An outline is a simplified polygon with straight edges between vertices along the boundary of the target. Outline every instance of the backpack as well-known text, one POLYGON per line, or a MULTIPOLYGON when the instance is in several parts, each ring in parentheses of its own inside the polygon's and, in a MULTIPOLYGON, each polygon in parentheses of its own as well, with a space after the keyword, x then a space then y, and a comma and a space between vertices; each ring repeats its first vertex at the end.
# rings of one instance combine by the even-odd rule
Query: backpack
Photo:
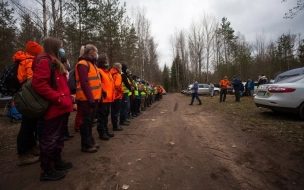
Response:
MULTIPOLYGON (((22 85, 21 91, 17 92, 14 96, 14 102, 17 109, 21 114, 29 118, 36 118, 40 117, 44 115, 48 109, 50 105, 50 102, 35 92, 32 87, 32 78, 28 80, 27 80, 25 84, 22 85)), ((51 77, 51 85, 53 89, 56 89, 56 86, 54 72, 56 68, 56 65, 52 63, 50 59, 46 56, 42 56, 38 61, 38 58, 35 64, 37 64, 43 57, 48 59, 50 61, 51 77)))
POLYGON ((16 62, 10 65, 5 68, 3 74, 1 75, 0 82, 0 93, 5 96, 11 96, 20 90, 21 87, 24 82, 22 83, 20 83, 17 77, 18 73, 18 69, 19 67, 20 61, 16 61, 16 62))
MULTIPOLYGON (((72 69, 69 73, 68 86, 70 90, 71 94, 76 94, 76 80, 75 69, 72 69)), ((90 69, 90 65, 86 60, 86 62, 88 66, 89 71, 90 69)))

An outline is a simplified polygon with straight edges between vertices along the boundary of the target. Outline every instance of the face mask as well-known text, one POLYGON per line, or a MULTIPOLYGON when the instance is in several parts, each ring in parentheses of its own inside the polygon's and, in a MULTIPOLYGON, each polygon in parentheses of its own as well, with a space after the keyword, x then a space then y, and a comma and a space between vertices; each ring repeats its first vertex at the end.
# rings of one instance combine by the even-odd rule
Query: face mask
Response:
POLYGON ((103 66, 104 69, 108 69, 109 67, 109 63, 105 63, 103 66))
POLYGON ((137 79, 137 82, 140 82, 140 79, 137 79))
POLYGON ((65 51, 62 47, 61 49, 60 47, 59 52, 60 57, 64 57, 65 55, 65 51))
POLYGON ((96 54, 95 58, 97 61, 98 57, 98 54, 96 54))

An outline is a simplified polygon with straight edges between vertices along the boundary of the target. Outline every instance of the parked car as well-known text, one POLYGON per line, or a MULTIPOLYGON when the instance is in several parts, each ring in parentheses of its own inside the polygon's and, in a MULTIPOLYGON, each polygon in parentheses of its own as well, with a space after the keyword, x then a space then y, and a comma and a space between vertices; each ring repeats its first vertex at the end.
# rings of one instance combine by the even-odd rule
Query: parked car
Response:
POLYGON ((298 68, 289 70, 279 74, 275 77, 274 82, 275 83, 280 81, 289 77, 300 75, 303 75, 304 73, 304 67, 300 68, 298 68))
POLYGON ((261 107, 270 109, 273 111, 287 112, 291 112, 298 115, 302 119, 304 120, 304 95, 303 97, 304 91, 304 75, 297 75, 299 76, 290 77, 273 84, 264 84, 259 86, 257 90, 256 95, 254 98, 254 102, 257 107, 261 107))
MULTIPOLYGON (((209 85, 207 84, 198 84, 199 87, 198 92, 199 95, 208 95, 210 94, 209 89, 209 85)), ((214 96, 218 95, 220 91, 220 88, 214 87, 214 96)), ((187 91, 187 95, 191 95, 192 93, 192 89, 191 91, 192 85, 193 84, 189 85, 187 91)))

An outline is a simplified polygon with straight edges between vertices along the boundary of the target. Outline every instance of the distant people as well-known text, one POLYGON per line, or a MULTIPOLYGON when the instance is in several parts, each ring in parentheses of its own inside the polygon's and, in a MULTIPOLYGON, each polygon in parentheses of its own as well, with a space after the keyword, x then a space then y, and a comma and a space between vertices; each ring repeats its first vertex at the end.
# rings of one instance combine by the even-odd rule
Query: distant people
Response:
POLYGON ((94 118, 95 118, 94 114, 96 113, 98 103, 101 99, 101 95, 102 93, 100 76, 98 70, 96 66, 96 62, 98 58, 98 50, 93 44, 88 44, 80 49, 84 52, 79 55, 83 55, 78 58, 78 62, 75 67, 76 87, 77 110, 80 114, 81 124, 80 123, 81 146, 81 152, 93 153, 97 152, 99 147, 95 142, 94 138, 92 134, 92 123, 94 118))
POLYGON ((250 81, 248 83, 248 89, 250 93, 250 96, 253 96, 254 94, 254 80, 253 79, 249 79, 250 81))
POLYGON ((71 162, 63 162, 61 158, 61 153, 64 146, 64 142, 61 136, 65 131, 68 117, 68 114, 73 111, 72 104, 72 99, 67 81, 67 75, 68 73, 64 66, 59 59, 59 51, 63 42, 55 38, 50 37, 45 39, 44 44, 44 54, 40 54, 36 57, 37 63, 34 68, 33 75, 32 86, 36 93, 42 96, 47 100, 51 102, 51 105, 48 110, 44 115, 43 130, 40 142, 40 155, 41 169, 40 180, 50 180, 52 181, 62 179, 67 174, 62 170, 67 170, 73 166, 71 162), (51 62, 56 68, 53 75, 50 66, 51 62), (56 81, 55 88, 52 84, 52 74, 56 81))
POLYGON ((235 91, 235 102, 240 102, 240 99, 241 93, 240 93, 242 89, 242 83, 240 79, 240 78, 235 75, 234 78, 234 79, 232 84, 235 91))
POLYGON ((198 83, 196 79, 193 79, 193 83, 194 82, 191 88, 192 92, 192 96, 191 103, 188 105, 193 105, 194 100, 195 98, 199 101, 199 105, 202 105, 202 103, 198 95, 198 90, 199 88, 198 83))
POLYGON ((213 98, 214 90, 214 84, 212 83, 210 83, 209 87, 209 91, 211 98, 213 98))
POLYGON ((265 75, 263 74, 262 73, 259 77, 258 82, 258 86, 262 84, 266 84, 268 81, 265 75))
POLYGON ((219 83, 219 84, 221 88, 220 94, 220 98, 219 102, 225 102, 226 98, 227 91, 227 87, 231 84, 230 83, 227 79, 227 76, 225 76, 219 83))
POLYGON ((244 95, 246 96, 250 96, 250 90, 248 89, 248 85, 251 80, 249 78, 246 82, 244 88, 245 86, 245 91, 244 95))

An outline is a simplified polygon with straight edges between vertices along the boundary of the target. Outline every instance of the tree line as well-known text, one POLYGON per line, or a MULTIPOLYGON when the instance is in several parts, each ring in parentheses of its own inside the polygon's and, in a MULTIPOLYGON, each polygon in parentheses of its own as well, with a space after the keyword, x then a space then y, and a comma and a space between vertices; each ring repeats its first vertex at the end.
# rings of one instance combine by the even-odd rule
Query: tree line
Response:
POLYGON ((284 33, 278 37, 273 41, 266 42, 266 38, 264 34, 257 35, 254 43, 249 43, 243 34, 235 32, 231 26, 231 24, 225 16, 219 23, 212 15, 204 14, 199 21, 194 21, 186 32, 186 30, 177 31, 171 38, 171 43, 174 60, 171 66, 165 65, 163 72, 164 82, 165 88, 174 91, 179 91, 186 88, 195 78, 201 83, 218 83, 226 75, 230 81, 234 77, 232 76, 237 75, 244 81, 251 79, 257 80, 260 74, 266 75, 269 79, 273 79, 278 74, 287 70, 300 67, 304 67, 304 39, 300 34, 284 33))
POLYGON ((151 34, 150 28, 152 23, 146 17, 144 7, 133 10, 131 15, 126 14, 126 3, 121 4, 119 0, 30 0, 26 1, 12 0, 8 1, 2 0, 0 4, 0 42, 3 46, 0 46, 0 72, 11 63, 13 54, 18 50, 24 50, 26 42, 33 40, 42 44, 43 40, 46 36, 52 36, 61 39, 68 58, 73 67, 77 62, 80 46, 91 43, 98 48, 99 52, 107 52, 111 63, 118 62, 127 64, 131 71, 142 79, 163 85, 167 91, 172 92, 179 91, 185 88, 192 82, 193 78, 197 78, 199 82, 206 83, 212 82, 216 83, 226 75, 231 81, 233 75, 239 75, 243 81, 252 77, 255 81, 262 72, 270 79, 279 73, 290 69, 304 66, 304 38, 299 34, 292 34, 292 31, 278 36, 276 40, 267 42, 264 34, 257 35, 254 43, 249 43, 243 34, 234 31, 227 17, 223 17, 219 22, 213 15, 203 14, 198 21, 193 21, 187 30, 176 31, 169 40, 172 53, 172 63, 166 64, 161 69, 159 61, 160 54, 157 50, 157 44, 151 34))
POLYGON ((98 48, 99 52, 106 52, 112 65, 115 62, 125 63, 132 72, 143 79, 160 84, 162 83, 162 79, 161 69, 159 68, 157 46, 151 33, 150 28, 151 24, 144 14, 145 10, 139 8, 133 11, 131 17, 126 14, 126 3, 121 4, 119 0, 35 0, 21 1, 17 0, 4 1, 0 1, 0 33, 1 37, 0 56, 1 60, 0 71, 2 72, 5 67, 11 64, 13 54, 18 50, 25 50, 25 45, 30 39, 42 44, 45 37, 50 36, 55 37, 62 40, 66 55, 73 67, 77 63, 81 45, 93 44, 98 48))

